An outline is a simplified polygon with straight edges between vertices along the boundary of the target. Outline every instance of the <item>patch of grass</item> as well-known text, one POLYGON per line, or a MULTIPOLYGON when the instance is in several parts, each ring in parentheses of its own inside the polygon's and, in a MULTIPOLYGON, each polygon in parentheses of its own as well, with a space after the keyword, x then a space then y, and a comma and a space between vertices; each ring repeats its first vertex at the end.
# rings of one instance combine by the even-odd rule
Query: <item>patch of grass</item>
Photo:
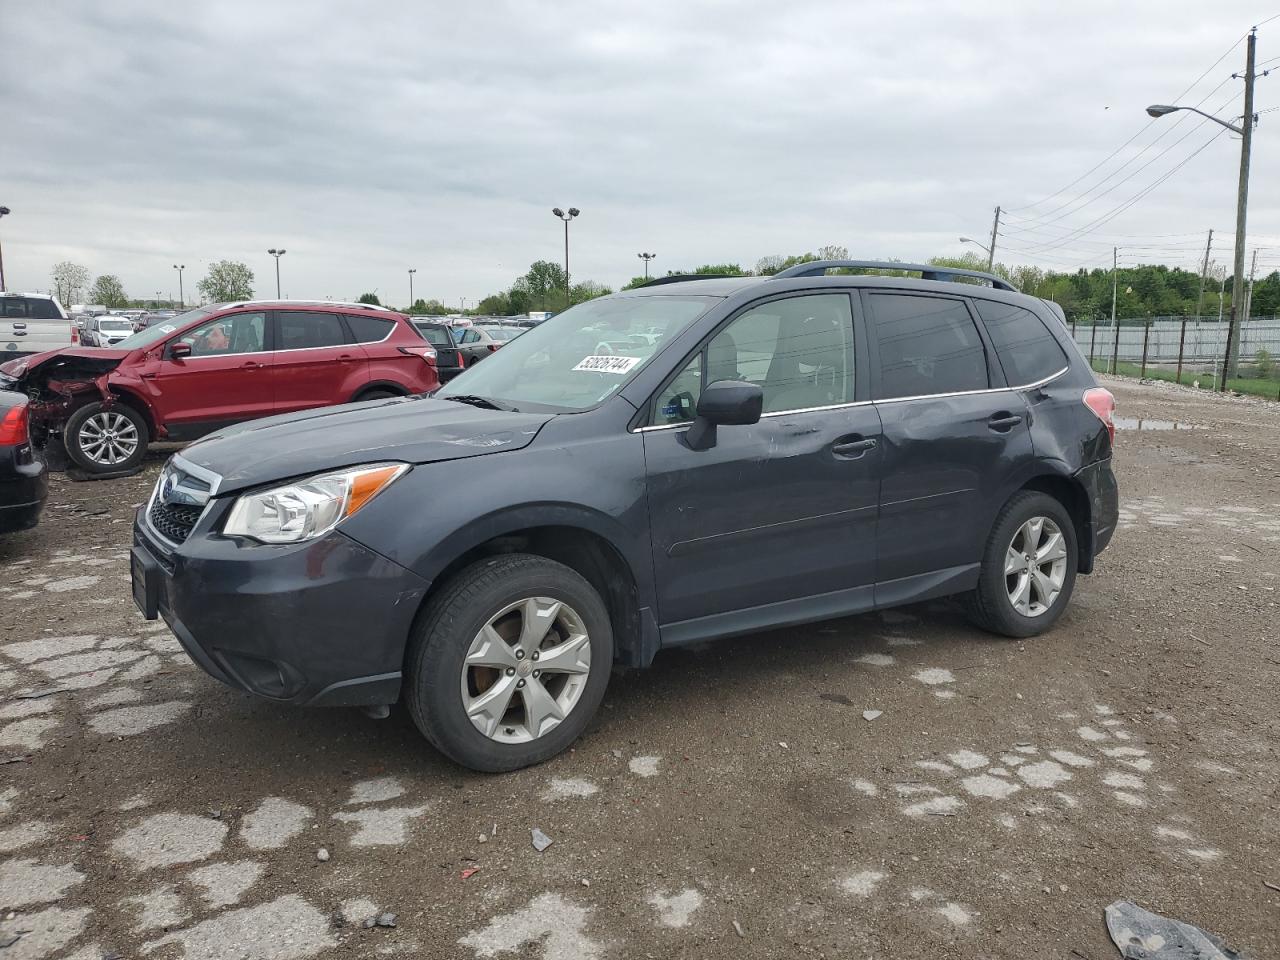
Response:
MULTIPOLYGON (((1236 377, 1228 381, 1228 389, 1244 394, 1280 401, 1280 379, 1236 377)), ((1199 381, 1199 389, 1214 390, 1217 385, 1216 378, 1212 372, 1203 370, 1204 362, 1184 365, 1181 382, 1185 386, 1193 386, 1195 381, 1199 381)), ((1147 379, 1175 382, 1176 368, 1148 365, 1146 372, 1147 379)), ((1115 371, 1117 375, 1136 378, 1141 375, 1141 364, 1119 361, 1115 371)), ((1110 373, 1110 359, 1096 358, 1091 365, 1096 372, 1110 373)))

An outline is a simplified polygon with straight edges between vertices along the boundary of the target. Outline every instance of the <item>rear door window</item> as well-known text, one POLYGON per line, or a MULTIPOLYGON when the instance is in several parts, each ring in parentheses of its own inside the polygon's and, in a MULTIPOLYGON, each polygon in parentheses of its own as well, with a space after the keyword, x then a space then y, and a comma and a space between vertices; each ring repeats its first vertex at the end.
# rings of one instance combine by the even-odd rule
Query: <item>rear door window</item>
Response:
POLYGON ((309 311, 279 310, 277 314, 279 335, 277 350, 289 350, 330 347, 344 345, 348 342, 341 320, 336 314, 309 311))
POLYGON ((1038 382, 1054 375, 1069 364, 1066 355, 1056 339, 1038 316, 1029 310, 1009 304, 983 300, 974 300, 976 307, 989 334, 1010 385, 1024 385, 1038 382))
POLYGON ((978 330, 964 302, 960 300, 925 295, 877 294, 869 295, 871 310, 871 332, 879 351, 879 399, 924 396, 986 389, 990 386, 985 350, 978 330))
POLYGON ((347 314, 344 318, 354 337, 356 343, 375 343, 386 339, 391 333, 394 326, 394 321, 369 315, 347 314))

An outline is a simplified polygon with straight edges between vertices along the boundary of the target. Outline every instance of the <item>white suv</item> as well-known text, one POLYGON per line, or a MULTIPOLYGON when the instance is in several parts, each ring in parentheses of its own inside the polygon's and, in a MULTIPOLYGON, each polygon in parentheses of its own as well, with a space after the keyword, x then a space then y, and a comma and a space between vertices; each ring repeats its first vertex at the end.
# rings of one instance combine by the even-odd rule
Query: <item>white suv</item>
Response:
POLYGON ((40 294, 0 292, 0 361, 17 356, 80 345, 79 331, 55 297, 40 294))

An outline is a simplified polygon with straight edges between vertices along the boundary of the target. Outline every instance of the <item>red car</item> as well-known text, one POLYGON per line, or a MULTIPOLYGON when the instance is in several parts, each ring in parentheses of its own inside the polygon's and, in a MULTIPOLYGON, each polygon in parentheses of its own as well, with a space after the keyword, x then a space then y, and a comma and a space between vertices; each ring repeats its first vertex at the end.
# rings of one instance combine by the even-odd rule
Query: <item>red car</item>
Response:
POLYGON ((435 349, 424 341, 405 316, 377 306, 326 302, 289 301, 218 304, 197 308, 139 331, 109 349, 61 349, 0 363, 0 389, 19 390, 31 397, 31 431, 39 444, 60 433, 71 461, 89 473, 128 471, 141 462, 150 441, 187 441, 239 421, 336 404, 429 392, 439 386, 435 349))

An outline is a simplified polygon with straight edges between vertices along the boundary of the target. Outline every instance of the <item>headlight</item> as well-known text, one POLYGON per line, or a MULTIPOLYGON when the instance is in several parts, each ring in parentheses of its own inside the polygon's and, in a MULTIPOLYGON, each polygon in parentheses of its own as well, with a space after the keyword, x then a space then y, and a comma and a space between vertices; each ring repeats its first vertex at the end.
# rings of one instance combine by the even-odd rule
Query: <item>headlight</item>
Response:
POLYGON ((264 543, 274 544, 303 542, 323 535, 357 511, 410 468, 405 464, 374 464, 323 474, 276 488, 241 496, 232 507, 222 531, 227 535, 248 537, 264 543))

